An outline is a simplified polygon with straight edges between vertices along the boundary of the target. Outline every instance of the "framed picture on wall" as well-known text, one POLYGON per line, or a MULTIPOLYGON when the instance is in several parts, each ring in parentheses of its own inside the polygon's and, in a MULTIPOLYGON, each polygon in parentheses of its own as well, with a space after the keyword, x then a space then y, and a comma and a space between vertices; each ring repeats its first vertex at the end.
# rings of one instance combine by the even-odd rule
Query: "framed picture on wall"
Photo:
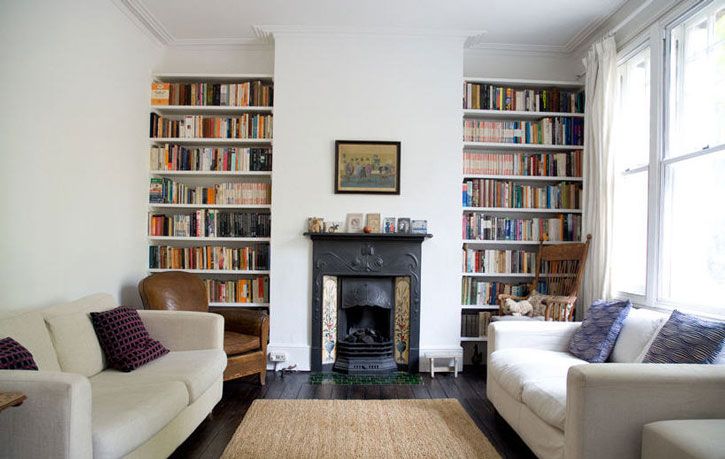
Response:
POLYGON ((401 143, 394 141, 355 141, 337 140, 335 144, 335 193, 382 194, 400 194, 400 159, 401 143))

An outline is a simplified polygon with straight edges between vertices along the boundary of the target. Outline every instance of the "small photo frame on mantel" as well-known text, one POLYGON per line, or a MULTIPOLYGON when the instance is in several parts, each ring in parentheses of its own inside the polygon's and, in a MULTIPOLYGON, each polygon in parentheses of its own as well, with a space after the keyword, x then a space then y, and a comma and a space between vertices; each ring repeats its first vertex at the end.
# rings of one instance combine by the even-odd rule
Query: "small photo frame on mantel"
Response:
POLYGON ((382 194, 400 194, 400 162, 401 142, 395 141, 336 140, 335 145, 335 193, 382 194))

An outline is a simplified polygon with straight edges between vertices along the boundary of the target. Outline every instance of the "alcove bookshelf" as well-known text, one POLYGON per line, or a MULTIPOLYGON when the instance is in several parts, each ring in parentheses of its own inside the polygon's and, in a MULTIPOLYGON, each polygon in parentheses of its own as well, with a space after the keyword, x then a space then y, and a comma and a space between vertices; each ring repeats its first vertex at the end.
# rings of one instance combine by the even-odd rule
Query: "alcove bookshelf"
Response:
POLYGON ((545 238, 545 244, 581 241, 582 191, 584 179, 582 172, 584 104, 582 82, 531 80, 464 77, 462 100, 463 139, 462 204, 462 219, 457 223, 461 233, 462 260, 460 309, 461 319, 461 341, 466 362, 471 362, 474 344, 485 357, 486 326, 492 315, 499 314, 497 295, 512 287, 519 291, 533 280, 533 260, 541 237, 545 238))
POLYGON ((210 292, 210 306, 217 308, 262 308, 268 310, 270 306, 269 281, 270 272, 272 151, 273 77, 267 74, 160 73, 153 76, 149 136, 149 193, 147 234, 149 250, 148 271, 152 273, 180 270, 197 274, 205 281, 210 292))

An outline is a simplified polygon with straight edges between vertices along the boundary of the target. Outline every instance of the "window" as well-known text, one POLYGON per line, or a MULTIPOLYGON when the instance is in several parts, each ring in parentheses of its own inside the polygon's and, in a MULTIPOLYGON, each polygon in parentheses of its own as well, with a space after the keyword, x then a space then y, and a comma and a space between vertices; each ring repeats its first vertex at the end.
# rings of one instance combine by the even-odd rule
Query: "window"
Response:
POLYGON ((687 10, 694 2, 682 3, 669 17, 651 27, 645 45, 623 54, 618 70, 618 89, 613 130, 613 151, 615 160, 612 283, 614 290, 640 304, 698 309, 725 316, 725 173, 725 0, 704 1, 687 10), (650 98, 650 87, 658 89, 650 98))
POLYGON ((627 59, 619 65, 617 73, 618 84, 617 91, 617 100, 614 115, 614 151, 615 185, 613 235, 613 259, 612 282, 615 290, 644 296, 646 287, 647 249, 647 222, 648 172, 650 151, 650 50, 648 46, 627 59))
POLYGON ((667 110, 668 132, 663 161, 662 252, 659 291, 660 301, 697 306, 723 307, 725 294, 725 165, 725 1, 715 1, 686 17, 670 29, 668 40, 669 92, 667 110))

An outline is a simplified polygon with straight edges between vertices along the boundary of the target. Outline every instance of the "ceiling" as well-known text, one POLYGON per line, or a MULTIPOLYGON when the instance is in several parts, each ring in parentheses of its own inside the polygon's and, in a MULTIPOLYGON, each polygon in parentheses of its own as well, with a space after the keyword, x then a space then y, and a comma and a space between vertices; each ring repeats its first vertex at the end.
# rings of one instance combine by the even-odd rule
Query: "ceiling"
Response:
POLYGON ((477 35, 476 46, 526 49, 533 51, 570 52, 623 4, 624 0, 363 0, 200 0, 115 0, 128 10, 163 43, 169 45, 238 44, 265 44, 265 32, 285 29, 326 31, 362 30, 399 33, 409 31, 437 33, 450 32, 477 35))

